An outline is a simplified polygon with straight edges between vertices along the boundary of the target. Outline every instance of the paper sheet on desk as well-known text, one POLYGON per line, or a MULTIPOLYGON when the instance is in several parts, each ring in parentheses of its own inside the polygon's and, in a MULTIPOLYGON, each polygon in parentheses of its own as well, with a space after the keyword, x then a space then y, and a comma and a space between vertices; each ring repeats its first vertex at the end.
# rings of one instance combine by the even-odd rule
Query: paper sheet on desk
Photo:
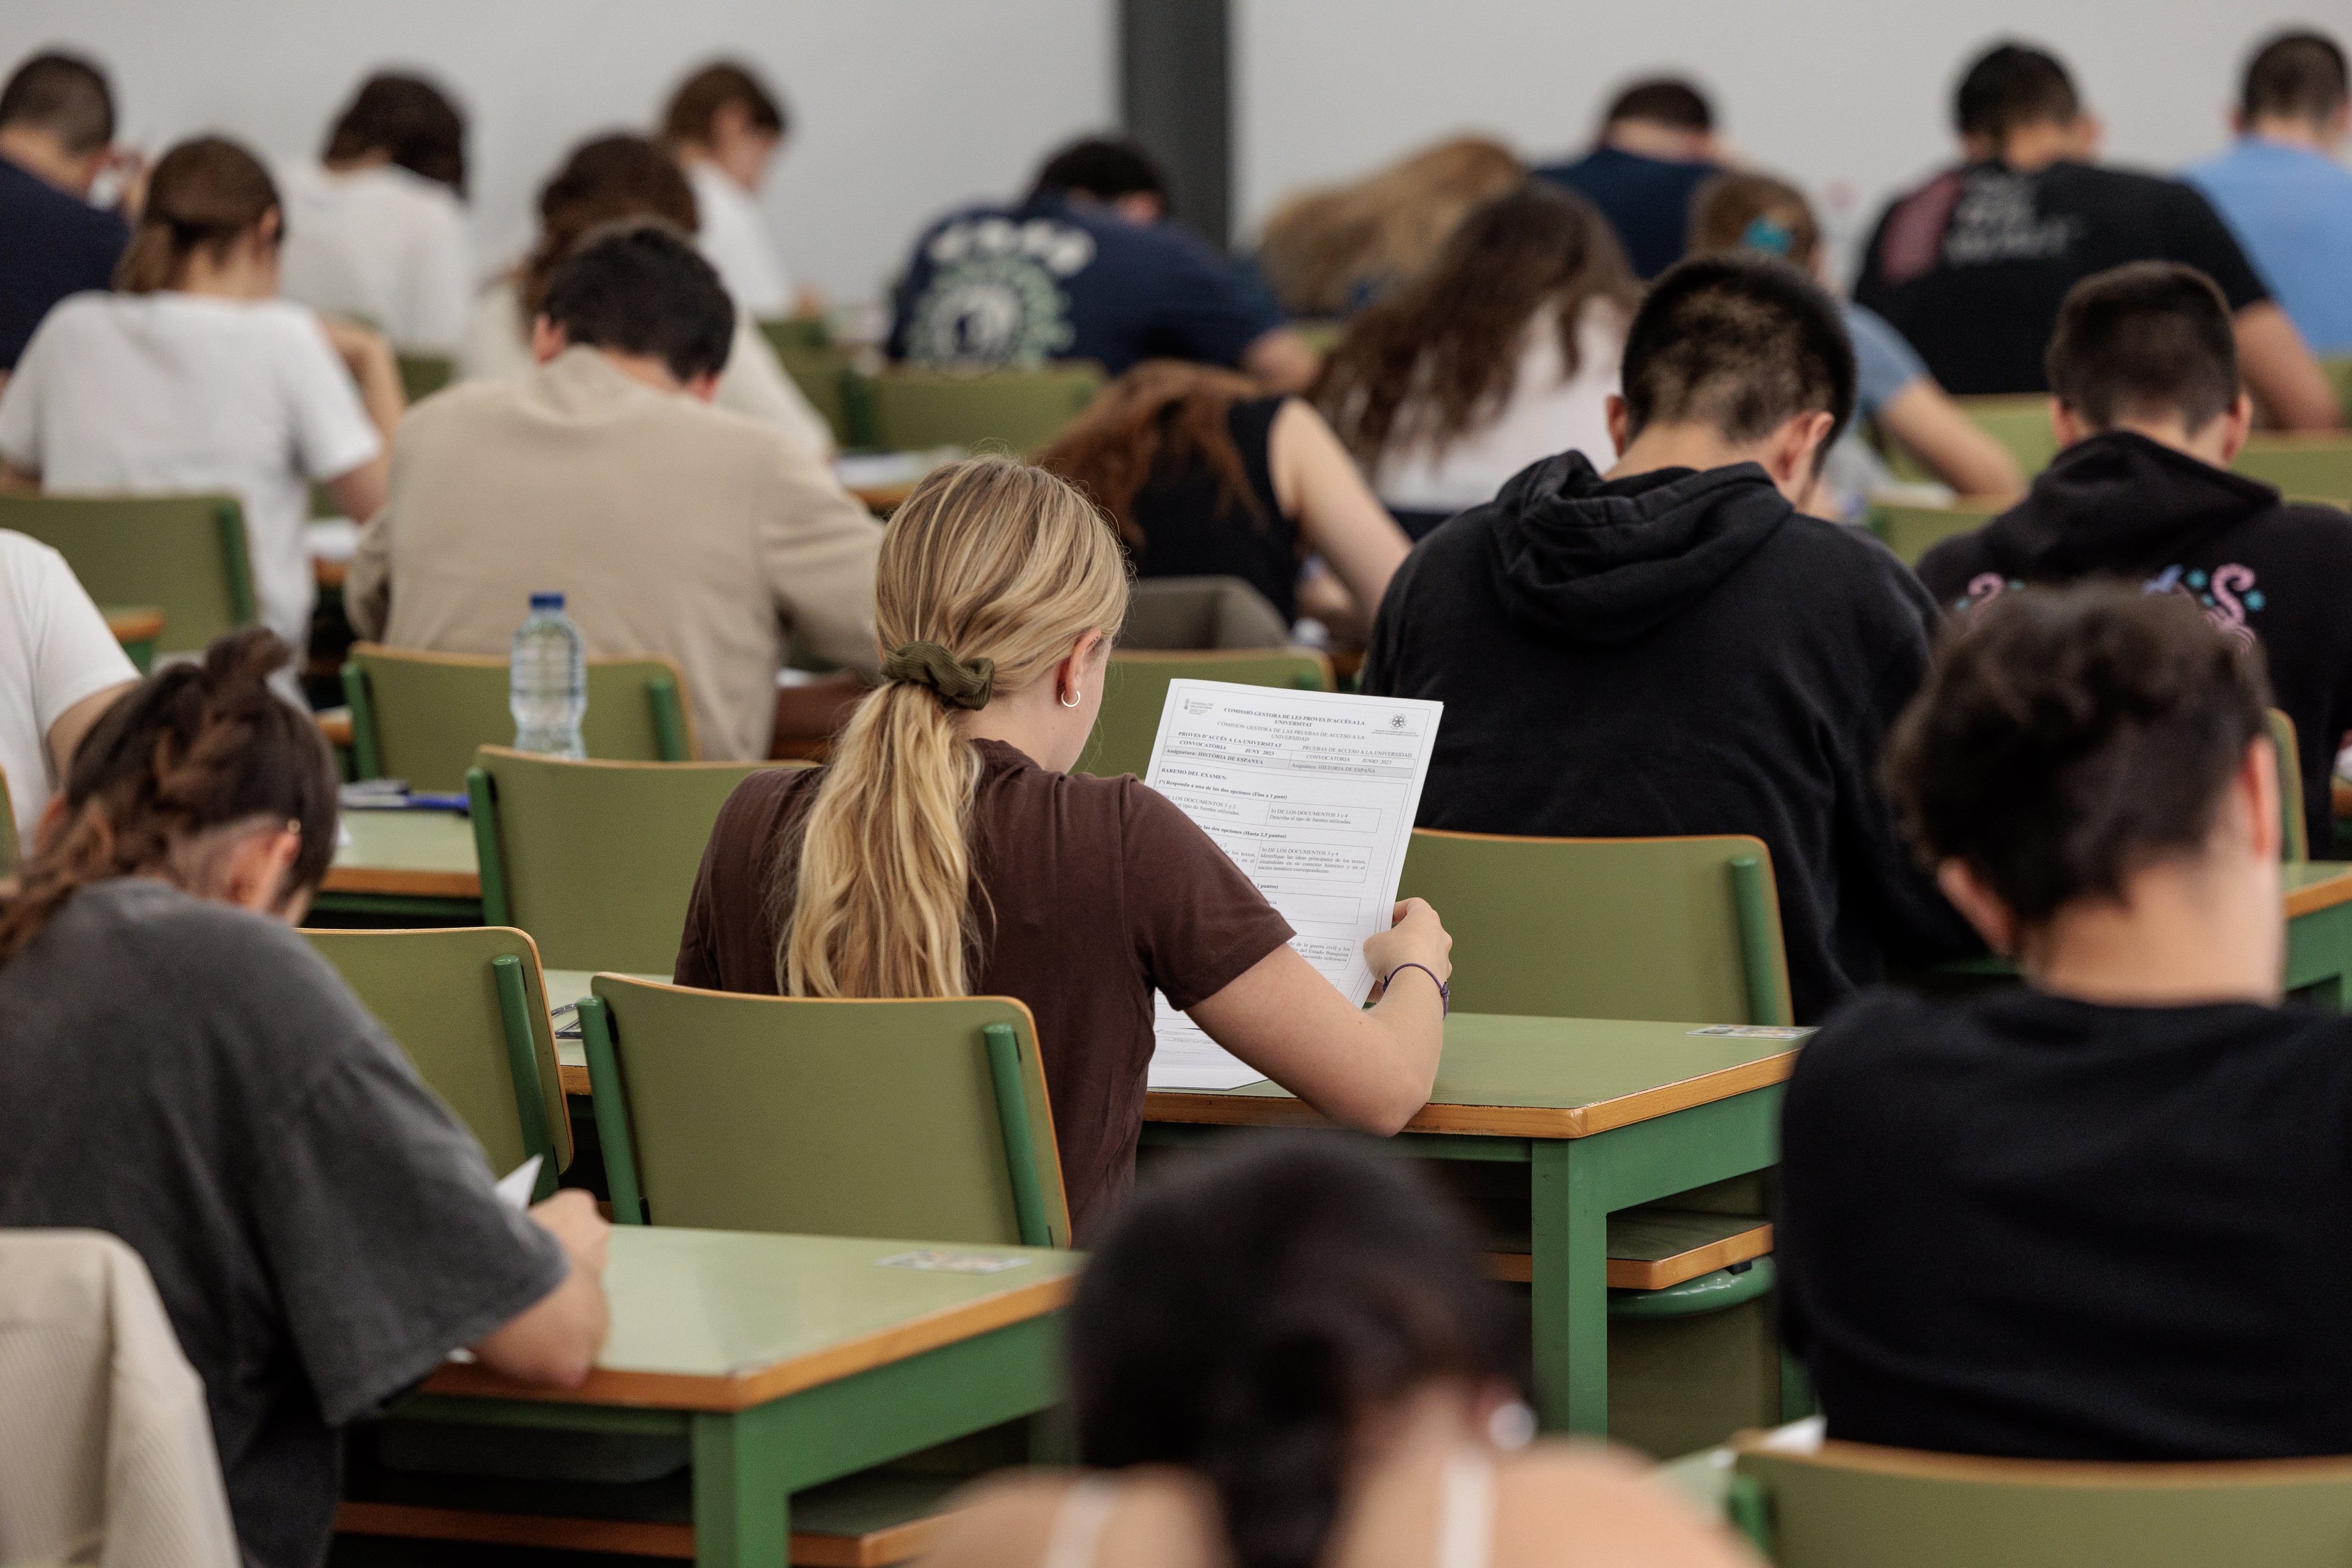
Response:
MULTIPOLYGON (((1171 681, 1146 782, 1181 807, 1224 849, 1295 929, 1293 946, 1355 1005, 1365 1001, 1375 979, 1361 954, 1362 940, 1388 928, 1443 704, 1430 701, 1181 680, 1171 681)), ((1157 998, 1156 1047, 1147 1079, 1154 1089, 1216 1089, 1238 1087, 1264 1077, 1220 1047, 1163 997, 1157 998)))

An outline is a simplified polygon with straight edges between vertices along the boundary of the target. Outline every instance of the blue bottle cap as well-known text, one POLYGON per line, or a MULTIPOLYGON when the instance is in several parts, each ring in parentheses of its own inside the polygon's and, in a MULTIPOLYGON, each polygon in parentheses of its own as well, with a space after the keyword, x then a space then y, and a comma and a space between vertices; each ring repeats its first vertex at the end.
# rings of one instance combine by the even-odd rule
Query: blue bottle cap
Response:
POLYGON ((560 592, 535 592, 530 595, 530 605, 532 611, 548 610, 562 610, 565 606, 565 595, 560 592))

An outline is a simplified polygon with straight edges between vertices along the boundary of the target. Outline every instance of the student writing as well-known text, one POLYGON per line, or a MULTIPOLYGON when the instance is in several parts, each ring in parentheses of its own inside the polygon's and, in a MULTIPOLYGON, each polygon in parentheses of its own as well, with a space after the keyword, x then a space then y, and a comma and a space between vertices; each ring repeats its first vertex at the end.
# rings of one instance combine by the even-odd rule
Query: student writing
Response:
POLYGON ((1357 1009, 1287 944, 1293 931, 1221 849, 1173 805, 1136 780, 1070 775, 1100 708, 1110 637, 1126 614, 1128 568, 1112 527, 1076 489, 1042 469, 978 458, 935 470, 892 517, 883 539, 875 604, 884 684, 859 705, 824 770, 756 773, 723 806, 695 884, 675 974, 678 984, 741 992, 814 996, 1013 995, 1034 1013, 1076 1243, 1088 1244, 1133 1180, 1157 989, 1227 1048, 1339 1122, 1387 1133, 1425 1103, 1440 1048, 1450 940, 1427 904, 1409 900, 1364 952, 1387 990, 1370 1011, 1357 1009))
POLYGON ((584 1193, 562 1192, 525 1215, 500 1201, 480 1151, 325 963, 292 931, 326 871, 337 835, 336 770, 316 727, 265 684, 288 650, 257 627, 156 674, 110 709, 81 745, 17 895, 0 915, 0 1014, 8 1019, 7 1050, 0 1052, 0 1226, 106 1230, 140 1251, 205 1394, 245 1560, 259 1568, 310 1568, 324 1559, 335 1510, 341 1428, 404 1394, 465 1345, 485 1364, 524 1381, 572 1387, 586 1376, 604 1336, 604 1225, 584 1193))

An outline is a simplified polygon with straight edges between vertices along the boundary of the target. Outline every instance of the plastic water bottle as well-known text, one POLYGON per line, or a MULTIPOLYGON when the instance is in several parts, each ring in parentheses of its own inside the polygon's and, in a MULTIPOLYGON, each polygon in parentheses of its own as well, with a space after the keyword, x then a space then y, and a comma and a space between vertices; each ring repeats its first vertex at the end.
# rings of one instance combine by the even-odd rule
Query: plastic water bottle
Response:
POLYGON ((534 593, 530 596, 530 612, 511 640, 509 708, 517 727, 514 747, 520 751, 571 758, 585 757, 581 728, 586 707, 583 643, 580 632, 565 612, 564 595, 560 593, 534 593))

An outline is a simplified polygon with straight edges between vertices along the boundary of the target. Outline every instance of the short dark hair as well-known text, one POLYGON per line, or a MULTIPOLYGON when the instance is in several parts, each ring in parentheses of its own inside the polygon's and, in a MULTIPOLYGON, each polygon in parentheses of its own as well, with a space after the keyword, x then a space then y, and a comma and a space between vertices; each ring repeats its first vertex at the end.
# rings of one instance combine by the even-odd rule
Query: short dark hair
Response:
POLYGON ((466 120, 455 104, 436 85, 420 77, 381 72, 366 79, 333 125, 322 157, 331 163, 359 158, 374 152, 383 152, 394 165, 448 186, 461 197, 467 194, 466 120))
POLYGON ((1039 169, 1033 186, 1034 192, 1076 192, 1105 202, 1138 193, 1156 195, 1165 201, 1168 195, 1167 181, 1160 165, 1138 142, 1127 138, 1094 137, 1073 142, 1055 153, 1039 169))
POLYGON ((751 126, 780 139, 788 134, 789 120, 783 102, 748 68, 735 62, 720 60, 704 66, 687 78, 674 92, 665 111, 663 135, 670 142, 708 142, 718 110, 730 105, 741 107, 751 126))
MULTIPOLYGON (((1842 431, 1853 413, 1856 380, 1855 358, 1837 307, 1816 283, 1783 261, 1748 252, 1688 258, 1664 272, 1651 287, 1629 329, 1622 363, 1622 385, 1631 438, 1654 422, 1708 424, 1735 442, 1758 439, 1800 414, 1826 410, 1842 431)), ((1824 457, 1832 441, 1824 440, 1816 458, 1824 457)))
POLYGON ((1692 132, 1708 132, 1715 127, 1711 103, 1696 87, 1683 79, 1659 78, 1639 80, 1625 87, 1612 100, 1603 116, 1603 125, 1627 121, 1643 121, 1692 132))
POLYGON ((2241 91, 2241 115, 2248 121, 2268 116, 2303 120, 2325 120, 2347 100, 2347 71, 2345 52, 2334 40, 2317 32, 2298 30, 2278 34, 2265 42, 2249 60, 2241 91))
POLYGON ((1225 1540, 1237 1568, 1315 1568, 1341 1514, 1344 1485, 1368 1419, 1436 1380, 1528 1388, 1525 1315, 1481 1272, 1471 1224, 1404 1158, 1314 1133, 1242 1140, 1155 1173, 1094 1249, 1069 1315, 1068 1352, 1080 1462, 1096 1469, 1168 1464, 1201 1474, 1214 1490, 1225 1540))
POLYGON ((25 125, 47 129, 58 137, 68 153, 79 157, 97 151, 113 141, 116 115, 108 79, 97 64, 73 54, 49 50, 25 60, 0 89, 0 126, 25 125))
POLYGON ((2000 594, 1941 645, 1924 684, 1894 729, 1884 765, 1885 782, 1922 861, 1961 860, 2027 926, 2038 924, 2076 900, 2118 897, 2126 876, 2206 842, 2228 783, 2253 740, 2266 732, 2267 686, 2254 653, 2215 629, 2192 598, 2107 583, 2057 589, 2031 588, 2000 594))
POLYGON ((2241 391, 2237 351, 2230 310, 2221 293, 2207 274, 2175 262, 2144 261, 2126 264, 2080 280, 2065 295, 2045 357, 2045 371, 2053 395, 2095 428, 2105 429, 2123 418, 2179 415, 2189 431, 2196 431, 2232 407, 2241 391))
POLYGON ((1998 142, 2014 129, 2042 122, 2072 122, 2081 112, 2077 93, 2065 66, 2049 50, 2006 40, 1987 50, 1972 62, 1957 86, 1954 101, 1955 126, 1960 134, 1980 136, 1998 142))
POLYGON ((554 271, 540 312, 564 331, 570 342, 628 354, 657 356, 681 383, 722 371, 728 361, 734 328, 735 309, 715 270, 690 241, 665 223, 641 220, 589 233, 554 271))

